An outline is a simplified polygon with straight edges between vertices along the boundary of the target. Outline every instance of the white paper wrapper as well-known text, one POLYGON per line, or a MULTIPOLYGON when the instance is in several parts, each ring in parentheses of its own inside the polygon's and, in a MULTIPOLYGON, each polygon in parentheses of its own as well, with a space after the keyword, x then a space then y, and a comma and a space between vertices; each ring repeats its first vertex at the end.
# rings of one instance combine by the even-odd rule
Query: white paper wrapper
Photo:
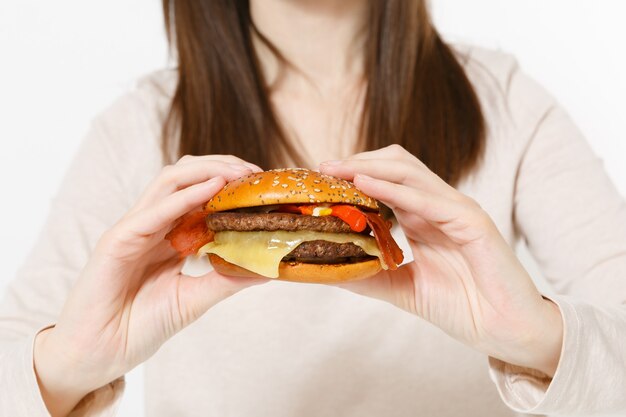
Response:
POLYGON ((187 257, 184 264, 181 272, 184 274, 195 277, 203 275, 213 270, 213 268, 206 255, 198 256, 193 255, 187 257))

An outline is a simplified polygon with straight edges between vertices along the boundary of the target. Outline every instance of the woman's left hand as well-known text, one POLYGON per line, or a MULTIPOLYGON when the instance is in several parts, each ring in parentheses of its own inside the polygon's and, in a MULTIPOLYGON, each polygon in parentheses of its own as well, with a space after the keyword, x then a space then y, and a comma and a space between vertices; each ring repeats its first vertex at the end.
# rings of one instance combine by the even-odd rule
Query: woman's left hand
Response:
POLYGON ((376 151, 360 153, 346 160, 326 162, 320 165, 321 172, 351 180, 362 191, 392 208, 409 241, 415 261, 394 271, 383 271, 370 279, 342 284, 342 288, 387 301, 434 324, 456 339, 486 354, 510 363, 539 370, 552 377, 559 361, 563 334, 562 321, 558 306, 542 297, 529 276, 489 216, 475 201, 456 190, 432 172, 418 159, 397 144, 376 151))

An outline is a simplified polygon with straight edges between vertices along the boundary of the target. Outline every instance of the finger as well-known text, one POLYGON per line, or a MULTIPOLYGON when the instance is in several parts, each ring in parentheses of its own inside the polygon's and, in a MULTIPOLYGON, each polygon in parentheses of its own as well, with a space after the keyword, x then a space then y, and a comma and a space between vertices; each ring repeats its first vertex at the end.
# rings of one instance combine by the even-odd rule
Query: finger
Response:
POLYGON ((251 169, 241 164, 233 164, 222 162, 205 160, 203 161, 197 160, 193 162, 187 162, 183 164, 171 165, 164 167, 159 175, 148 187, 139 199, 137 203, 131 212, 138 211, 152 205, 170 195, 180 190, 195 184, 201 183, 215 177, 220 176, 224 177, 227 181, 232 181, 241 177, 252 173, 251 169))
POLYGON ((396 207, 394 210, 395 217, 402 228, 405 234, 410 241, 423 243, 428 242, 442 245, 449 241, 445 234, 428 221, 418 215, 396 207))
POLYGON ((248 287, 265 283, 269 279, 255 278, 230 277, 219 274, 215 270, 201 277, 193 277, 182 275, 179 276, 179 300, 181 311, 184 315, 183 320, 184 325, 188 325, 198 318, 214 305, 228 297, 248 287))
POLYGON ((185 155, 178 160, 176 164, 185 164, 190 162, 205 161, 215 161, 222 162, 230 164, 241 164, 249 168, 254 172, 262 172, 263 170, 258 166, 233 155, 228 155, 215 154, 211 155, 195 156, 189 155, 185 155))
POLYGON ((170 226, 178 218, 196 208, 213 197, 216 193, 222 189, 226 182, 222 175, 201 183, 192 185, 182 190, 176 192, 151 206, 146 207, 145 209, 134 212, 120 223, 120 229, 135 236, 147 236, 157 233, 170 226))
POLYGON ((381 201, 393 209, 398 208, 407 212, 415 214, 430 222, 434 222, 439 225, 456 222, 460 225, 474 224, 482 214, 479 206, 466 196, 464 201, 453 200, 440 195, 374 178, 358 174, 355 178, 355 185, 364 192, 372 197, 381 201))
POLYGON ((399 160, 390 161, 389 159, 351 159, 332 164, 320 164, 320 170, 322 173, 352 180, 356 174, 362 174, 383 180, 412 187, 418 187, 430 191, 444 193, 451 196, 458 192, 435 174, 429 170, 413 161, 399 160))

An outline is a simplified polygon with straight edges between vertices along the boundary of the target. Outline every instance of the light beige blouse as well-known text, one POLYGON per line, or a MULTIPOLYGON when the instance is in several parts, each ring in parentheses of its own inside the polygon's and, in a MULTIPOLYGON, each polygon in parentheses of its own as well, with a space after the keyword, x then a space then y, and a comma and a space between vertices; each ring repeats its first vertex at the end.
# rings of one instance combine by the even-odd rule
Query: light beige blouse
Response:
MULTIPOLYGON (((581 134, 552 97, 522 73, 512 57, 483 49, 459 47, 465 66, 479 96, 489 128, 486 153, 480 169, 458 187, 486 208, 511 246, 523 238, 552 286, 565 322, 565 336, 561 360, 554 379, 488 358, 454 341, 432 325, 387 304, 332 287, 278 282, 251 288, 225 300, 163 346, 145 365, 146 412, 153 417, 190 416, 512 416, 514 411, 540 413, 598 413, 626 409, 626 205, 581 134)), ((0 305, 0 416, 48 416, 33 373, 32 340, 40 328, 54 323, 69 290, 102 232, 123 215, 160 168, 160 128, 177 79, 174 70, 152 73, 95 120, 51 205, 48 220, 29 258, 7 290, 0 305)), ((85 397, 72 416, 112 416, 123 393, 123 380, 119 380, 85 397)))

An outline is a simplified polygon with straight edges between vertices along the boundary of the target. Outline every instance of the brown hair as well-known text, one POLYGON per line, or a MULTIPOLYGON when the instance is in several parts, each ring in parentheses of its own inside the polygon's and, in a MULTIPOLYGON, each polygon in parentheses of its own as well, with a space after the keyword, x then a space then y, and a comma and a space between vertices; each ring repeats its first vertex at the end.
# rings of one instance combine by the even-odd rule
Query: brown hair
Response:
MULTIPOLYGON (((444 43, 431 22, 426 0, 370 0, 370 6, 365 61, 366 92, 361 124, 360 141, 361 149, 377 149, 397 142, 424 162, 433 171, 450 183, 455 183, 477 164, 484 147, 485 127, 479 102, 470 82, 450 47, 444 43)), ((302 158, 283 132, 271 105, 269 95, 253 45, 253 30, 248 0, 163 0, 168 39, 178 55, 178 84, 164 129, 163 149, 166 160, 172 160, 171 155, 233 154, 267 169, 281 165, 281 155, 288 155, 292 160, 302 163, 302 158)), ((284 62, 279 51, 261 36, 261 40, 284 62)))

